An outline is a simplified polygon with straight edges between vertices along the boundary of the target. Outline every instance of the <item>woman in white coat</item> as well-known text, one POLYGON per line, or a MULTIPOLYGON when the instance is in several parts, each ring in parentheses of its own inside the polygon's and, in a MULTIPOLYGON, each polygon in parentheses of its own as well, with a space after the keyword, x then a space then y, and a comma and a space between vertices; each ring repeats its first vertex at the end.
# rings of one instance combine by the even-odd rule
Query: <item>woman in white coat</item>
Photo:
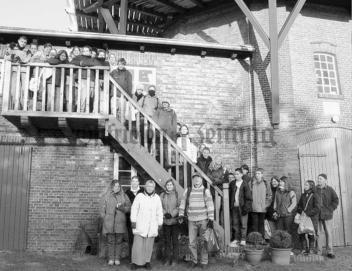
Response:
POLYGON ((143 266, 150 271, 151 267, 150 262, 153 250, 154 240, 158 233, 159 228, 163 225, 163 213, 162 204, 159 196, 155 192, 155 182, 151 180, 147 180, 145 187, 145 193, 138 193, 132 205, 131 212, 131 221, 134 237, 131 261, 132 262, 131 269, 134 270, 139 266, 143 266))

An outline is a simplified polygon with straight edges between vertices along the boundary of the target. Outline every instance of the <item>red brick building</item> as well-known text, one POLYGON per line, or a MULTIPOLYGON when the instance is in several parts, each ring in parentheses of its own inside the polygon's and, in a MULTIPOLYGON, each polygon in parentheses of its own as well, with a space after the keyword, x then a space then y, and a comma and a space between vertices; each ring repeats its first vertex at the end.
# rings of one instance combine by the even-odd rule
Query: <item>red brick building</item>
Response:
MULTIPOLYGON (((192 136, 198 145, 202 140, 211 148, 212 156, 221 155, 227 168, 235 168, 244 163, 252 168, 261 167, 265 169, 265 178, 269 179, 274 175, 287 175, 298 194, 301 190, 303 182, 308 179, 316 180, 318 173, 327 173, 329 184, 334 187, 339 196, 341 204, 335 214, 333 230, 335 245, 352 245, 352 205, 348 200, 352 193, 351 177, 352 125, 352 79, 351 6, 343 1, 335 5, 320 5, 307 1, 291 28, 279 51, 279 73, 280 123, 273 128, 270 74, 270 58, 267 47, 235 3, 227 3, 184 16, 182 20, 175 21, 162 35, 170 39, 170 45, 144 44, 139 40, 130 43, 118 38, 114 41, 105 40, 113 52, 127 60, 130 67, 149 67, 155 74, 157 94, 161 100, 168 100, 177 113, 179 122, 188 124, 192 136), (189 47, 184 44, 178 47, 171 44, 180 41, 207 44, 203 47, 198 44, 189 47), (228 46, 210 50, 209 42, 228 46), (230 58, 234 52, 238 55, 236 59, 230 58)), ((117 158, 116 149, 96 130, 83 132, 77 128, 70 134, 61 129, 46 127, 23 118, 13 117, 5 114, 0 120, 0 155, 7 158, 0 161, 0 178, 11 180, 0 188, 0 212, 5 218, 2 227, 10 236, 17 232, 23 234, 12 242, 5 234, 0 241, 2 248, 26 248, 30 250, 61 251, 72 250, 77 235, 79 222, 86 224, 89 233, 95 240, 100 196, 118 170, 120 178, 127 180, 134 168, 141 169, 143 165, 138 166, 138 161, 130 168, 131 158, 117 158), (18 201, 18 195, 28 197, 28 203, 18 201), (21 219, 17 213, 12 214, 13 209, 24 213, 21 219), (13 207, 6 207, 5 201, 13 207), (7 163, 12 165, 10 170, 7 163)), ((90 42, 79 36, 65 36, 60 33, 48 33, 0 28, 3 45, 11 41, 16 41, 19 34, 27 34, 30 39, 38 38, 40 43, 51 40, 54 45, 63 46, 66 39, 80 45, 90 42)), ((259 2, 248 6, 265 31, 269 31, 268 6, 259 2)), ((293 8, 290 4, 280 3, 277 9, 279 27, 283 24, 293 8)), ((99 40, 95 38, 90 41, 99 46, 99 40)), ((0 101, 3 106, 2 95, 0 101)))

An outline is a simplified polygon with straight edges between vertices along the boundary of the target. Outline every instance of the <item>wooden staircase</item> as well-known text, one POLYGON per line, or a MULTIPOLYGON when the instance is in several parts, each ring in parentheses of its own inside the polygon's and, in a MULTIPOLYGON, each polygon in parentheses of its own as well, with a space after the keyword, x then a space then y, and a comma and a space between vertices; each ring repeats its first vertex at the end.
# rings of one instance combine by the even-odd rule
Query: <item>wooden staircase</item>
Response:
POLYGON ((190 159, 164 131, 159 126, 151 117, 147 115, 144 111, 121 87, 110 75, 111 91, 112 95, 111 110, 112 114, 106 122, 105 127, 105 135, 108 139, 112 147, 116 149, 123 148, 128 155, 132 157, 161 187, 164 187, 166 181, 171 178, 175 181, 176 186, 178 193, 183 193, 184 189, 191 186, 191 177, 194 172, 198 173, 206 182, 215 195, 214 202, 222 202, 223 218, 220 217, 219 208, 215 208, 215 220, 224 228, 225 236, 225 246, 230 242, 230 230, 229 201, 228 184, 223 185, 223 191, 216 186, 213 186, 212 182, 206 174, 195 164, 190 159))

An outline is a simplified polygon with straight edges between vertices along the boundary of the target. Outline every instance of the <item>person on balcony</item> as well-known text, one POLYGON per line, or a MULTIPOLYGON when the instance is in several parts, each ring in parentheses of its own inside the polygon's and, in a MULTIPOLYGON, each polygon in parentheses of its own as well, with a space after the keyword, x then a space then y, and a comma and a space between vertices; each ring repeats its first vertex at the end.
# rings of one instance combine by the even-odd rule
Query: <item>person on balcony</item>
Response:
POLYGON ((275 194, 275 199, 274 208, 277 212, 278 216, 277 225, 276 225, 278 230, 282 230, 290 232, 293 221, 293 212, 297 205, 297 201, 296 194, 289 184, 288 179, 285 175, 280 178, 278 189, 275 194))
MULTIPOLYGON (((230 183, 229 189, 230 197, 230 208, 232 220, 233 236, 234 239, 230 246, 235 247, 239 244, 243 246, 246 245, 247 229, 248 219, 248 215, 251 210, 252 204, 252 194, 249 187, 247 182, 242 179, 243 174, 241 168, 237 168, 234 173, 235 181, 230 183)), ((230 172, 229 177, 231 173, 230 172)))
MULTIPOLYGON (((77 105, 80 103, 80 111, 83 112, 90 111, 89 108, 86 108, 87 99, 92 100, 94 99, 94 90, 95 82, 94 84, 95 78, 95 71, 91 69, 90 76, 90 84, 89 95, 87 95, 88 79, 88 74, 86 69, 83 69, 81 73, 81 87, 76 91, 80 91, 80 101, 76 101, 77 105)), ((72 59, 71 64, 82 67, 87 67, 98 66, 99 64, 96 59, 91 59, 91 54, 92 50, 90 46, 84 46, 82 49, 82 55, 76 56, 76 57, 72 59)), ((78 75, 76 72, 75 76, 77 81, 79 80, 78 75)), ((77 95, 74 96, 77 97, 77 95)))
POLYGON ((252 179, 249 184, 251 191, 253 200, 252 203, 252 209, 249 215, 250 215, 251 227, 251 232, 257 232, 261 233, 264 239, 265 234, 264 227, 264 222, 265 216, 267 209, 270 205, 272 200, 272 196, 270 184, 264 179, 263 175, 264 171, 262 168, 258 168, 255 173, 255 175, 252 179))
POLYGON ((210 191, 202 185, 202 178, 198 173, 194 173, 192 177, 192 186, 185 190, 179 208, 179 223, 183 223, 186 215, 188 220, 189 244, 189 248, 191 252, 191 259, 192 257, 191 267, 194 268, 198 265, 198 251, 197 236, 200 236, 200 264, 202 268, 206 267, 208 264, 208 253, 205 235, 207 228, 213 228, 214 216, 214 206, 212 197, 210 191))
POLYGON ((147 180, 144 193, 137 194, 131 208, 131 223, 134 235, 133 248, 132 246, 131 269, 144 266, 148 270, 152 270, 151 263, 150 263, 153 250, 154 240, 158 235, 158 230, 163 226, 163 213, 162 204, 159 196, 155 192, 156 183, 152 180, 147 180))
POLYGON ((75 58, 81 55, 81 51, 79 47, 78 46, 74 46, 71 51, 69 55, 69 60, 70 62, 75 58))
POLYGON ((117 69, 118 65, 117 64, 117 59, 115 54, 113 53, 109 53, 108 56, 108 60, 110 67, 110 71, 112 71, 116 69, 117 69))
MULTIPOLYGON (((54 104, 54 111, 59 111, 60 105, 60 95, 61 79, 62 69, 58 67, 55 71, 55 80, 54 85, 55 83, 54 104)), ((49 58, 47 62, 51 65, 64 65, 69 63, 68 59, 68 55, 66 51, 64 50, 60 50, 57 54, 55 58, 49 58)), ((65 68, 64 73, 64 79, 63 83, 64 92, 63 103, 64 101, 63 108, 67 109, 66 108, 66 102, 65 102, 68 97, 67 89, 65 79, 66 81, 66 76, 69 75, 69 70, 65 68)), ((48 107, 51 108, 51 98, 50 100, 52 88, 48 87, 47 91, 48 95, 47 94, 48 107)), ((47 83, 52 85, 52 78, 50 79, 51 81, 47 83)))
POLYGON ((126 218, 126 213, 130 211, 131 205, 129 198, 125 194, 118 180, 114 179, 111 183, 111 192, 107 194, 103 201, 101 212, 101 215, 103 219, 103 229, 102 234, 107 236, 108 260, 108 265, 120 265, 120 261, 122 249, 123 237, 127 233, 126 218))
MULTIPOLYGON (((26 36, 20 36, 17 43, 11 43, 8 48, 5 54, 4 59, 13 62, 11 63, 25 64, 29 62, 32 56, 30 51, 28 50, 27 45, 28 40, 26 36)), ((18 97, 20 98, 19 105, 19 109, 21 109, 23 105, 23 96, 25 91, 24 86, 26 78, 26 68, 20 69, 20 66, 18 71, 13 69, 11 76, 11 80, 10 95, 9 99, 10 109, 14 109, 15 103, 16 90, 17 82, 17 73, 20 72, 20 86, 19 90, 20 92, 18 97)))
POLYGON ((161 198, 164 216, 163 222, 163 226, 165 259, 164 265, 170 265, 174 266, 177 261, 179 256, 178 245, 178 238, 179 228, 177 220, 178 218, 180 202, 181 202, 181 195, 179 196, 174 183, 172 179, 168 179, 165 184, 165 191, 161 193, 160 198, 161 198))
MULTIPOLYGON (((110 74, 111 76, 121 87, 129 96, 130 97, 132 97, 132 76, 131 72, 126 69, 126 61, 124 58, 120 58, 117 62, 117 68, 114 69, 110 74)), ((111 95, 112 97, 112 92, 111 95)))

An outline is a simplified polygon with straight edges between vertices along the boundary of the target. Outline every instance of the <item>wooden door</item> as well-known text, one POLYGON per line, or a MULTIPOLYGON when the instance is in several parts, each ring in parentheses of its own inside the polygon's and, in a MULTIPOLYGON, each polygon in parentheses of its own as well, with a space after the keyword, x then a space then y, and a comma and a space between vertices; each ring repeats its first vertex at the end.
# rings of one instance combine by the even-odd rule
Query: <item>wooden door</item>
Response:
POLYGON ((0 250, 22 250, 26 249, 27 241, 28 202, 31 158, 31 148, 22 146, 14 146, 0 145, 0 250))
POLYGON ((328 180, 328 185, 332 187, 336 192, 339 198, 339 205, 334 213, 333 220, 333 230, 332 228, 333 242, 334 246, 345 246, 345 228, 344 224, 341 191, 341 184, 337 152, 336 143, 335 138, 330 138, 311 142, 304 145, 299 148, 299 156, 301 180, 302 189, 306 180, 313 180, 316 184, 318 175, 322 173, 327 174, 328 180))

